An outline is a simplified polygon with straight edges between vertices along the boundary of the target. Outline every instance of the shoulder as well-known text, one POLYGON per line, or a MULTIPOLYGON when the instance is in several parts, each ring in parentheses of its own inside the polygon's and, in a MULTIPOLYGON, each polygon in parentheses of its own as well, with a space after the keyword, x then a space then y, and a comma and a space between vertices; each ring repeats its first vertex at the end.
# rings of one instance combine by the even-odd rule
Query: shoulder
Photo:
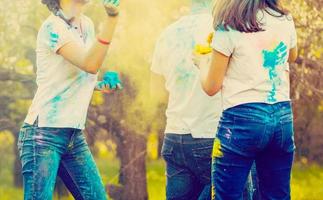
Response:
POLYGON ((63 20, 58 17, 54 15, 50 15, 42 24, 39 30, 39 34, 41 35, 44 34, 46 35, 55 33, 57 34, 65 30, 68 30, 69 28, 68 24, 66 24, 63 20))
POLYGON ((84 19, 85 23, 90 26, 93 27, 94 27, 94 24, 91 18, 85 15, 82 15, 82 19, 84 19))
POLYGON ((185 18, 186 17, 182 17, 180 18, 174 22, 168 25, 161 33, 157 41, 158 43, 162 43, 166 42, 168 43, 172 41, 178 33, 178 31, 184 28, 187 21, 185 18))

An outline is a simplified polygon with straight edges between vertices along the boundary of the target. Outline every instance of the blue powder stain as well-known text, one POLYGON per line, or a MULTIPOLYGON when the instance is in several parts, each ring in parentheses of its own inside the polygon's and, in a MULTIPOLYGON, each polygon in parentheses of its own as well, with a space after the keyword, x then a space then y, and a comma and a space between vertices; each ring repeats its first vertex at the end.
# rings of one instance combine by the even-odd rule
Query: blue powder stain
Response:
POLYGON ((57 114, 58 114, 59 109, 57 108, 59 108, 58 104, 62 101, 62 97, 63 96, 59 95, 55 97, 51 100, 51 108, 50 112, 49 112, 47 117, 47 121, 52 124, 53 123, 55 123, 57 114))
POLYGON ((227 31, 224 25, 222 24, 221 24, 216 27, 216 31, 223 32, 227 31))
POLYGON ((85 81, 87 76, 88 76, 88 73, 84 72, 80 72, 78 76, 69 87, 66 88, 61 92, 54 97, 49 103, 50 109, 46 118, 48 123, 53 124, 57 121, 58 114, 62 108, 62 107, 64 103, 64 99, 68 97, 66 96, 74 96, 71 94, 78 92, 83 83, 84 85, 83 81, 85 81), (76 87, 72 86, 75 85, 76 85, 76 87))
POLYGON ((179 86, 186 86, 190 85, 188 84, 195 76, 194 72, 191 71, 181 66, 185 65, 185 61, 183 60, 176 68, 176 84, 179 86))
POLYGON ((108 86, 112 89, 116 89, 118 85, 122 86, 122 82, 121 81, 118 73, 117 72, 109 71, 104 74, 103 79, 100 83, 99 87, 103 87, 103 84, 106 85, 110 85, 108 86), (100 86, 101 84, 102 86, 100 86))
POLYGON ((267 101, 271 103, 277 102, 277 97, 276 99, 277 91, 277 87, 282 84, 281 83, 282 81, 278 74, 277 69, 278 66, 282 65, 286 62, 287 56, 287 46, 282 42, 280 42, 278 46, 272 51, 263 50, 262 52, 263 58, 263 67, 269 70, 269 75, 270 81, 272 85, 272 88, 267 97, 267 101))
POLYGON ((58 33, 54 32, 53 29, 53 24, 48 24, 47 27, 46 27, 49 34, 49 45, 51 49, 55 49, 58 43, 59 37, 58 33))

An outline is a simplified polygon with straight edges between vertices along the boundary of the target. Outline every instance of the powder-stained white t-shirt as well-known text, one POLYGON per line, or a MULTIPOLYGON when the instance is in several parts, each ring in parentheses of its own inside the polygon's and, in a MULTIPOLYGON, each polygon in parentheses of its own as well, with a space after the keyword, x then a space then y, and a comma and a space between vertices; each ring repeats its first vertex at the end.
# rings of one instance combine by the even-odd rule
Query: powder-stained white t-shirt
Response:
MULTIPOLYGON (((215 50, 227 56, 231 56, 227 72, 225 76, 221 93, 222 93, 223 106, 224 110, 241 104, 258 102, 272 104, 284 101, 290 101, 290 85, 288 76, 289 66, 288 62, 289 50, 295 47, 297 42, 297 38, 294 23, 291 16, 275 17, 263 11, 259 11, 258 17, 263 25, 264 31, 253 33, 245 33, 230 29, 227 31, 221 28, 215 31, 212 46, 215 50)), ((273 14, 278 15, 274 10, 268 11, 273 14)))
POLYGON ((69 62, 60 55, 57 54, 58 49, 70 42, 76 42, 84 48, 90 48, 95 38, 94 26, 91 20, 87 17, 83 15, 81 18, 81 27, 83 35, 74 27, 70 26, 59 17, 52 15, 45 20, 40 29, 37 38, 37 45, 36 49, 37 59, 37 78, 36 80, 38 88, 27 116, 25 122, 32 125, 38 117, 38 127, 45 127, 70 128, 84 129, 88 108, 98 76, 83 71, 69 62))
POLYGON ((169 98, 168 107, 166 112, 167 122, 165 133, 184 134, 191 134, 196 138, 214 138, 216 133, 219 119, 222 111, 221 100, 219 95, 210 98, 203 90, 200 81, 198 68, 194 64, 192 58, 193 51, 196 44, 205 44, 209 34, 213 32, 212 23, 213 19, 211 14, 197 14, 193 15, 185 16, 169 26, 162 34, 157 43, 152 63, 151 71, 164 76, 166 81, 165 86, 169 93, 169 98))

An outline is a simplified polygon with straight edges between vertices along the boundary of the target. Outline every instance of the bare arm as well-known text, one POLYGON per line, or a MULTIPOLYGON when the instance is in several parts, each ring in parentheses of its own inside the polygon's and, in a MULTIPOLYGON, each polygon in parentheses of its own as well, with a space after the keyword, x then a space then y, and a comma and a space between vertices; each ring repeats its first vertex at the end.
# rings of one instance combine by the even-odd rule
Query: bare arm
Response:
POLYGON ((213 50, 212 54, 211 61, 209 61, 206 59, 202 60, 199 66, 200 68, 200 72, 202 87, 205 92, 210 96, 213 96, 221 90, 223 82, 228 66, 230 58, 221 53, 217 51, 213 50))
MULTIPOLYGON (((96 74, 103 62, 107 52, 109 46, 101 43, 97 41, 95 41, 90 49, 86 50, 78 44, 74 42, 68 43, 59 49, 58 49, 57 53, 76 66, 85 71, 89 73, 96 74)), ((118 16, 112 16, 108 15, 105 19, 104 18, 102 31, 98 34, 98 38, 105 41, 110 42, 112 39, 116 26, 118 20, 118 16)), ((114 12, 118 12, 117 5, 113 11, 114 12)))

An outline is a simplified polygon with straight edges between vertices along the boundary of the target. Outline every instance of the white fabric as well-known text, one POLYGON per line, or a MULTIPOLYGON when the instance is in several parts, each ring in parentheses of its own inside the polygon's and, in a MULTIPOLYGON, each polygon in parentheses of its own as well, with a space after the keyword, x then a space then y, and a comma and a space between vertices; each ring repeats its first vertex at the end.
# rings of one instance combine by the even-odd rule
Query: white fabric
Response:
POLYGON ((42 25, 38 33, 36 50, 37 58, 37 81, 38 88, 27 116, 25 120, 26 123, 33 124, 38 116, 38 127, 45 127, 72 128, 84 129, 88 108, 97 79, 97 75, 87 73, 81 70, 66 60, 61 56, 57 54, 57 50, 71 41, 79 43, 83 48, 90 48, 95 38, 94 27, 92 21, 85 16, 81 16, 81 24, 84 35, 82 38, 79 32, 73 27, 68 26, 63 20, 56 16, 50 15, 42 25))
MULTIPOLYGON (((263 24, 262 28, 266 31, 262 31, 255 33, 244 33, 230 29, 227 31, 222 28, 216 30, 212 43, 212 47, 217 51, 227 56, 231 56, 228 68, 224 81, 222 90, 223 106, 224 110, 241 104, 248 103, 259 102, 273 104, 279 102, 290 100, 290 85, 287 73, 289 70, 288 58, 290 49, 296 47, 297 39, 294 23, 291 16, 275 17, 265 12, 259 11, 258 16, 263 24)), ((274 11, 270 11, 274 14, 274 11)))
POLYGON ((165 86, 169 93, 169 98, 168 107, 166 112, 167 120, 166 133, 183 134, 191 134, 195 138, 214 138, 217 128, 220 115, 222 111, 220 95, 209 97, 202 89, 199 76, 199 71, 192 61, 192 55, 195 44, 205 44, 209 34, 213 32, 212 25, 213 20, 211 14, 196 14, 183 17, 168 27, 162 34, 157 43, 151 67, 152 71, 165 77, 166 82, 165 86))

